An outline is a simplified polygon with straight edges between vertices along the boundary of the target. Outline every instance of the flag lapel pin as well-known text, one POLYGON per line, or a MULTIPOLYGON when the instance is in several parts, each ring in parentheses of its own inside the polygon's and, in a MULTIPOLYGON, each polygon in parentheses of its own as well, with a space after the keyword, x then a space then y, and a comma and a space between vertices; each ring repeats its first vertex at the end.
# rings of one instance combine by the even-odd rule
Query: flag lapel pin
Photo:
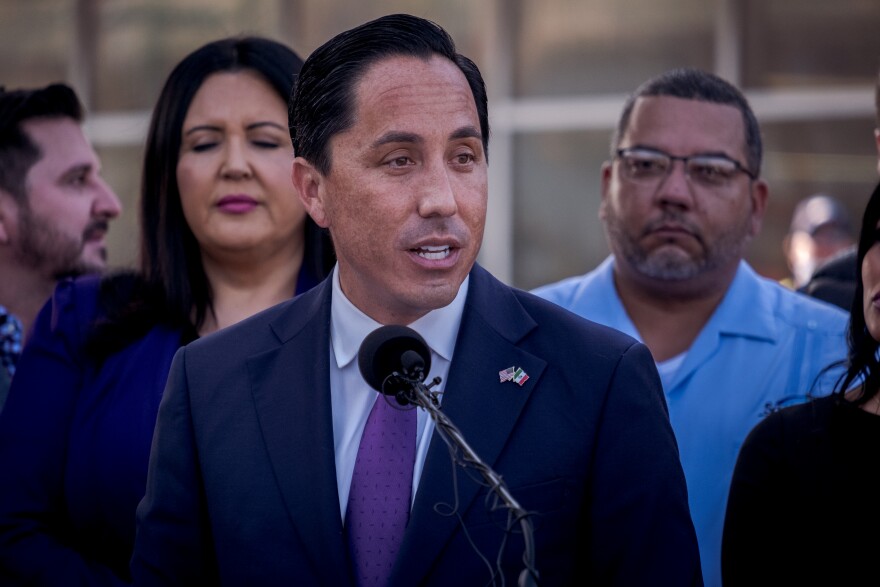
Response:
POLYGON ((512 381, 521 386, 529 379, 528 375, 522 368, 513 366, 503 370, 499 371, 500 382, 512 381))

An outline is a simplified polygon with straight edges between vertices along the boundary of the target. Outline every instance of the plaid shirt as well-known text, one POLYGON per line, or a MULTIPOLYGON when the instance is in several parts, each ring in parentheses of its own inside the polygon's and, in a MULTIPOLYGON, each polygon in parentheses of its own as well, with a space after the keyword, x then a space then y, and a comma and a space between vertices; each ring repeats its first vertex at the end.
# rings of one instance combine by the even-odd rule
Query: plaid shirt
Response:
POLYGON ((6 370, 10 377, 14 376, 16 364, 22 350, 22 323, 4 307, 0 304, 0 367, 6 370))

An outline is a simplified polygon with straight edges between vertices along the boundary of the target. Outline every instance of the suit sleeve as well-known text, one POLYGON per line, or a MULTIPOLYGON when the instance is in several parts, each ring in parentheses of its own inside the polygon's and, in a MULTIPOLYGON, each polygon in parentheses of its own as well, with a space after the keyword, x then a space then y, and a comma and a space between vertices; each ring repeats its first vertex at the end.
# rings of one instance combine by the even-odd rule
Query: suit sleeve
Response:
POLYGON ((644 345, 636 342, 623 354, 612 376, 599 422, 589 505, 588 553, 594 573, 589 583, 599 585, 658 585, 679 586, 703 585, 696 537, 689 511, 685 481, 660 381, 652 357, 644 345))
POLYGON ((67 469, 67 448, 72 418, 83 379, 83 363, 80 353, 85 326, 93 313, 94 301, 78 293, 72 282, 66 281, 58 285, 52 297, 42 309, 29 336, 0 419, 0 585, 122 585, 124 581, 107 567, 87 557, 75 548, 75 537, 71 533, 65 498, 65 476, 67 469))
POLYGON ((768 553, 778 553, 781 544, 787 544, 787 538, 778 532, 778 518, 791 497, 786 498, 782 476, 787 471, 783 464, 782 415, 778 412, 769 416, 755 427, 747 437, 740 451, 733 475, 726 513, 722 545, 722 577, 725 586, 772 584, 774 577, 785 583, 786 576, 774 572, 773 567, 768 558, 768 553))
POLYGON ((131 565, 132 577, 135 585, 199 585, 216 584, 218 580, 192 418, 186 367, 186 347, 182 347, 175 355, 161 404, 151 450, 146 493, 137 509, 137 528, 134 552, 131 565))

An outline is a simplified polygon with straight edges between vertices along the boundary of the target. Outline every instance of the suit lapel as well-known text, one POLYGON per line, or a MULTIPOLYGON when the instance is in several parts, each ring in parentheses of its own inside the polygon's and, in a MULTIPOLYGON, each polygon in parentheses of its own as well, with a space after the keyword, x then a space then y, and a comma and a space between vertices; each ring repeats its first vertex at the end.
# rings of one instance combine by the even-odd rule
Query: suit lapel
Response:
MULTIPOLYGON (((517 347, 516 343, 537 325, 521 305, 512 292, 479 267, 475 265, 447 384, 443 386, 442 410, 461 431, 466 441, 480 458, 491 467, 497 460, 514 429, 521 411, 538 383, 547 362, 517 347), (521 367, 530 377, 521 387, 513 382, 500 383, 498 372, 512 366, 521 367)), ((416 584, 421 582, 459 525, 458 518, 438 515, 433 509, 437 503, 452 504, 454 499, 452 468, 447 446, 435 431, 426 459, 411 517, 392 577, 392 584, 416 584)), ((463 515, 471 505, 479 489, 475 484, 462 481, 467 475, 459 474, 458 496, 459 512, 463 515)))
POLYGON ((331 288, 329 279, 291 304, 287 310, 270 324, 281 345, 247 360, 251 389, 264 441, 291 520, 304 548, 323 584, 344 585, 352 582, 342 528, 337 489, 329 381, 329 313, 331 288))

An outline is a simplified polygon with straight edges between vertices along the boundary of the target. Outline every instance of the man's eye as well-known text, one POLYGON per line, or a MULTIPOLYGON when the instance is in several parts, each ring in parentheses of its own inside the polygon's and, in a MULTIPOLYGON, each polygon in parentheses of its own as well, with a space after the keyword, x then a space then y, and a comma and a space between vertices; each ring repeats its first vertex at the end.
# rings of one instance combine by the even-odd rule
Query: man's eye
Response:
POLYGON ((646 158, 634 158, 630 160, 630 166, 633 171, 640 174, 646 174, 659 173, 664 171, 666 167, 662 160, 646 158))
POLYGON ((405 167, 413 163, 412 159, 406 156, 401 156, 393 158, 389 161, 389 165, 394 168, 401 167, 405 167))
POLYGON ((728 165, 723 162, 693 162, 690 166, 689 173, 694 178, 709 182, 720 182, 725 181, 731 178, 735 170, 732 166, 728 165))
POLYGON ((463 153, 455 156, 455 162, 460 165, 466 165, 472 163, 475 159, 474 155, 470 153, 463 153))

